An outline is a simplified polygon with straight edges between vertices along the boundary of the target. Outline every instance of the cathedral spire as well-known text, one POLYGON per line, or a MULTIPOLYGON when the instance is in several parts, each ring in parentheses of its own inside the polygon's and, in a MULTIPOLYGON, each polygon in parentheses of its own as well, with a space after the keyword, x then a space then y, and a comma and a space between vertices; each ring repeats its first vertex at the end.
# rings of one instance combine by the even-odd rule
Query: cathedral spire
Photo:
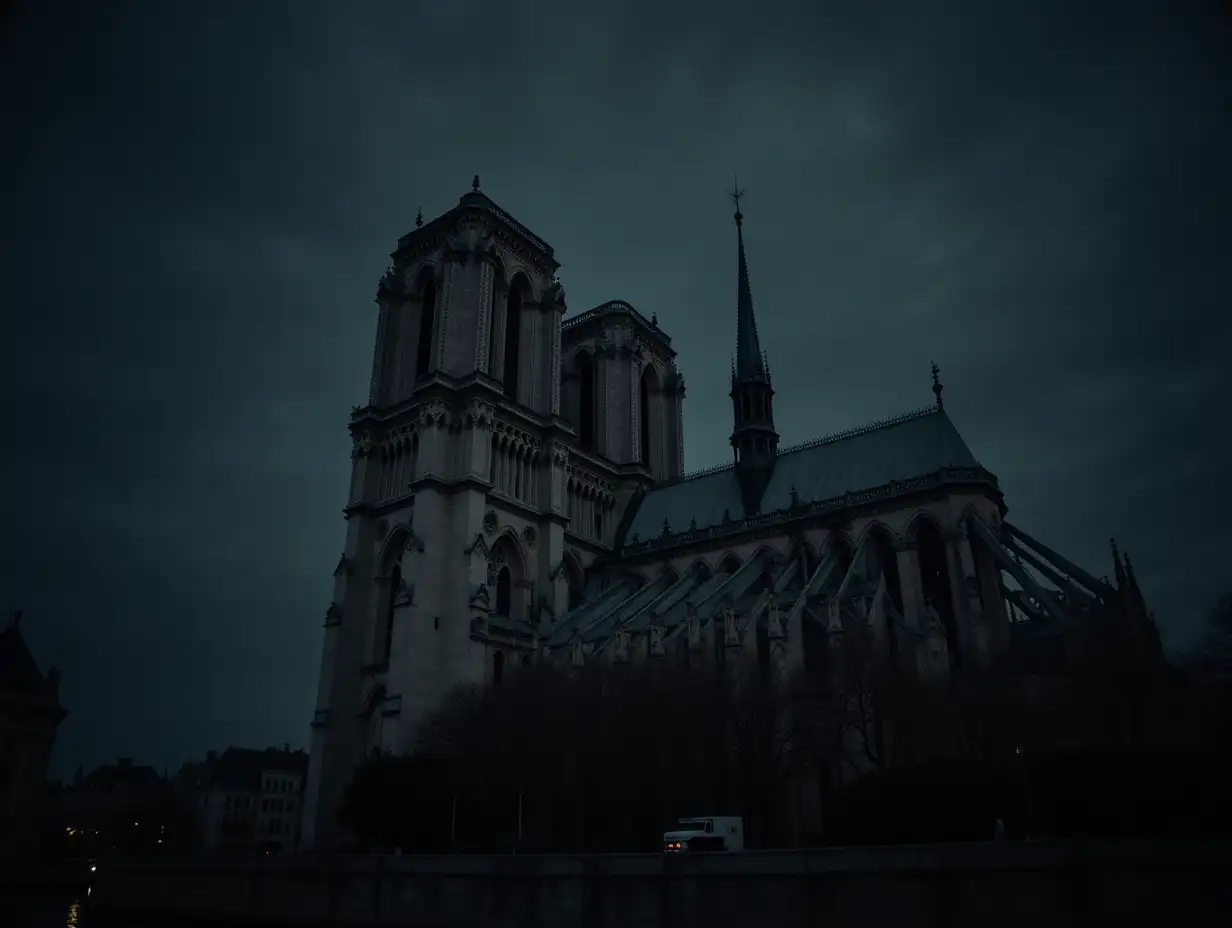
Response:
POLYGON ((745 192, 734 185, 731 195, 735 205, 734 219, 737 227, 738 249, 738 299, 736 377, 741 380, 763 378, 765 371, 753 306, 742 229, 743 216, 740 207, 740 200, 745 192))
POLYGON ((734 427, 731 438, 736 473, 742 489, 744 506, 747 513, 759 512, 761 498, 773 472, 777 451, 778 439, 773 416, 773 395, 767 357, 761 350, 752 303, 743 235, 740 202, 743 192, 735 185, 731 194, 736 208, 734 217, 737 228, 738 251, 737 344, 732 370, 731 398, 733 402, 734 427))

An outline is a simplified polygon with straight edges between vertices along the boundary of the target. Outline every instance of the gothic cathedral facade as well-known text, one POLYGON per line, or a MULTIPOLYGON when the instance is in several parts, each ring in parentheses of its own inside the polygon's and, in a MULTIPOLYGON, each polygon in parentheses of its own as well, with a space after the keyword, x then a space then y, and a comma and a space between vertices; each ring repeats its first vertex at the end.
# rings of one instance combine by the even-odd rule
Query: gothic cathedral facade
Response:
POLYGON ((410 752, 420 723, 459 683, 491 684, 537 661, 722 660, 728 654, 804 671, 824 658, 827 640, 852 622, 866 623, 913 672, 942 676, 958 665, 985 666, 1015 641, 1018 626, 1047 631, 1137 592, 1117 561, 1119 587, 1087 574, 1009 524, 997 479, 977 462, 945 412, 934 367, 935 402, 924 409, 789 448, 779 448, 770 366, 758 338, 739 210, 737 206, 737 345, 732 371, 732 464, 696 474, 683 474, 683 381, 668 334, 629 304, 615 300, 569 318, 552 248, 480 192, 477 178, 457 206, 401 238, 378 290, 379 319, 368 402, 352 411, 353 467, 346 513, 346 538, 326 616, 304 823, 305 845, 328 849, 339 842, 334 810, 360 762, 375 752, 410 752))

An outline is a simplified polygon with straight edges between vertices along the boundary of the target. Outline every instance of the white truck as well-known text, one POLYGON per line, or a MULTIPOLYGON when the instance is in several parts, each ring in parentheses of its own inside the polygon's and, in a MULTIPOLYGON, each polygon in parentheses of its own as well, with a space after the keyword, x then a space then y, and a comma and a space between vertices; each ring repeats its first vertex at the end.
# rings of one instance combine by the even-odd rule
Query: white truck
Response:
POLYGON ((663 838, 664 853, 687 853, 725 851, 729 852, 742 851, 744 847, 742 817, 699 816, 679 819, 675 829, 665 832, 663 838))

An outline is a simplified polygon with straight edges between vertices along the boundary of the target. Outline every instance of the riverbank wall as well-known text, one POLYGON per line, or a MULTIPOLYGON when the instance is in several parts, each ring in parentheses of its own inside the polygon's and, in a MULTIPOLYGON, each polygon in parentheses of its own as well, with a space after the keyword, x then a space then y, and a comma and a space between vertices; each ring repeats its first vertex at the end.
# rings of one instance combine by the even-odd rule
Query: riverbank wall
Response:
POLYGON ((899 928, 987 926, 1046 926, 1050 928, 1097 924, 1159 924, 1179 917, 1224 916, 1232 907, 1232 840, 1167 842, 1043 842, 775 851, 701 855, 298 857, 247 863, 207 860, 114 863, 100 866, 91 894, 90 909, 104 915, 153 916, 175 923, 281 926, 501 926, 505 928, 680 928, 751 923, 804 928, 892 924, 899 928))

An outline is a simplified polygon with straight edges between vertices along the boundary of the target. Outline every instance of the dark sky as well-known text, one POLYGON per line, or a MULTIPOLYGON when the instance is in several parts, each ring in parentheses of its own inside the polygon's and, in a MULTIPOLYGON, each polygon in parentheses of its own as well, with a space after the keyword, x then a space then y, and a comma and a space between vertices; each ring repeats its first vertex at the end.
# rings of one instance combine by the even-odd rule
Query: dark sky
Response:
POLYGON ((1109 535, 1130 551, 1170 646, 1183 645, 1226 576, 1230 439, 1220 420, 1229 394, 1232 40, 1218 4, 1184 0, 1085 2, 662 3, 383 3, 357 2, 29 3, 9 22, 1 60, 4 249, 4 482, 12 490, 1 598, 26 613, 25 631, 42 665, 60 665, 67 709, 54 764, 59 774, 126 755, 171 768, 212 746, 307 743, 331 573, 343 545, 349 409, 367 396, 378 278, 420 205, 428 218, 452 206, 478 171, 486 193, 555 246, 573 313, 618 297, 657 317, 674 339, 686 379, 686 467, 692 471, 726 459, 728 358, 734 346, 735 244, 727 191, 739 171, 754 296, 776 383, 779 427, 787 444, 929 404, 929 360, 942 365, 947 408, 978 458, 1000 476, 1014 521, 1098 573, 1110 573, 1109 535))

